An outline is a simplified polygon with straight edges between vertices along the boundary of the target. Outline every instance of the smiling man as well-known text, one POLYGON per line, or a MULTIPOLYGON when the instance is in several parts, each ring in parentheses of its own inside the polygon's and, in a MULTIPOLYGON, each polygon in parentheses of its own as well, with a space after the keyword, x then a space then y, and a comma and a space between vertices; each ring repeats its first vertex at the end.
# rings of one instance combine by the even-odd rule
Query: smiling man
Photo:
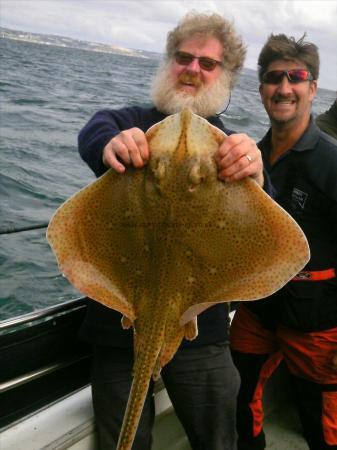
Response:
POLYGON ((282 289, 267 299, 240 305, 232 323, 231 332, 232 355, 242 380, 238 398, 237 424, 239 437, 238 450, 263 450, 266 445, 263 429, 263 410, 262 399, 264 383, 284 358, 291 375, 291 379, 305 437, 311 450, 337 449, 337 281, 336 277, 337 257, 337 141, 319 130, 311 115, 311 107, 316 93, 319 70, 319 60, 318 49, 314 44, 304 41, 304 37, 297 41, 282 34, 270 36, 259 56, 260 95, 271 122, 271 128, 259 144, 266 168, 275 190, 275 200, 294 217, 305 233, 310 246, 311 258, 306 267, 282 289))
MULTIPOLYGON (((233 134, 225 128, 218 114, 228 102, 230 91, 243 64, 245 53, 245 47, 230 22, 217 14, 204 14, 192 13, 183 18, 176 28, 168 34, 166 52, 153 85, 152 95, 153 107, 145 108, 138 106, 98 111, 79 134, 79 152, 98 177, 110 168, 122 174, 131 166, 141 169, 148 161, 149 151, 145 133, 148 128, 168 115, 176 113, 187 107, 230 135, 219 148, 216 156, 219 178, 227 182, 250 176, 263 183, 261 154, 254 141, 244 134, 233 134)), ((232 450, 236 449, 235 418, 236 398, 239 382, 238 374, 231 359, 228 341, 228 304, 219 304, 205 311, 198 318, 199 336, 192 342, 183 341, 173 359, 163 368, 161 375, 176 412, 187 433, 192 450, 232 450)), ((94 408, 101 449, 115 450, 132 379, 133 353, 133 338, 131 330, 122 330, 120 314, 95 302, 89 302, 87 313, 81 332, 82 338, 93 344, 94 349, 92 373, 92 387, 94 408)), ((154 417, 153 382, 151 383, 132 450, 149 450, 151 446, 151 433, 154 417)))
POLYGON ((171 114, 181 111, 182 107, 190 107, 195 113, 204 117, 210 117, 222 110, 228 98, 233 79, 233 74, 230 67, 225 67, 223 46, 217 38, 209 37, 206 41, 205 37, 196 35, 183 41, 178 50, 174 48, 167 50, 171 55, 170 59, 164 61, 154 81, 152 93, 153 100, 159 110, 171 114), (201 55, 209 55, 208 58, 201 55))

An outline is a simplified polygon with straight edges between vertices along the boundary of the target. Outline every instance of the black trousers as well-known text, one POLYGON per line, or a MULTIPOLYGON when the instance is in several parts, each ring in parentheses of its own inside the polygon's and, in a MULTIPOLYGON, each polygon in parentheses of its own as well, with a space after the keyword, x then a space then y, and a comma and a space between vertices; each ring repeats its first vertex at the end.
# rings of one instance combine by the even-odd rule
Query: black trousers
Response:
MULTIPOLYGON (((179 349, 172 361, 163 368, 161 375, 175 411, 187 434, 192 450, 236 450, 236 443, 235 419, 236 415, 236 398, 239 387, 239 376, 233 364, 227 342, 200 347, 179 349)), ((101 450, 115 450, 129 394, 132 379, 131 374, 133 363, 133 350, 104 347, 95 347, 94 351, 92 369, 92 385, 93 403, 101 450)), ((150 450, 152 441, 152 429, 155 415, 153 393, 153 383, 151 382, 132 450, 150 450)))

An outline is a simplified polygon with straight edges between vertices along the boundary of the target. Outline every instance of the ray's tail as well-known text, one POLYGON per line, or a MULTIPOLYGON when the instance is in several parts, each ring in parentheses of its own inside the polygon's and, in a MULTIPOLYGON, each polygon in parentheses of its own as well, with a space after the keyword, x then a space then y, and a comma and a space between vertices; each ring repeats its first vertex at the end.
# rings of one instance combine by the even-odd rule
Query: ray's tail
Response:
POLYGON ((130 450, 132 446, 138 426, 141 415, 148 390, 149 385, 158 357, 161 346, 159 343, 162 339, 157 339, 145 344, 140 350, 135 364, 133 380, 125 413, 121 430, 116 450, 130 450))

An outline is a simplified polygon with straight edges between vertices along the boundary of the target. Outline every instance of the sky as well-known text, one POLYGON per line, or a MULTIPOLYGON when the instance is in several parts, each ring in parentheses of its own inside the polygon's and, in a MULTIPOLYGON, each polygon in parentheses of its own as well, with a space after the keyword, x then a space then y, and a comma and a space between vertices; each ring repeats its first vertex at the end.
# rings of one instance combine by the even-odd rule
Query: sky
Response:
POLYGON ((337 0, 163 0, 0 0, 0 26, 17 30, 65 36, 78 39, 115 45, 123 47, 159 52, 164 51, 167 32, 171 30, 185 14, 193 9, 202 12, 217 12, 234 22, 236 28, 247 45, 247 54, 245 67, 256 69, 258 55, 269 34, 285 33, 298 39, 306 32, 308 41, 315 43, 319 48, 321 63, 319 86, 337 91, 337 0))

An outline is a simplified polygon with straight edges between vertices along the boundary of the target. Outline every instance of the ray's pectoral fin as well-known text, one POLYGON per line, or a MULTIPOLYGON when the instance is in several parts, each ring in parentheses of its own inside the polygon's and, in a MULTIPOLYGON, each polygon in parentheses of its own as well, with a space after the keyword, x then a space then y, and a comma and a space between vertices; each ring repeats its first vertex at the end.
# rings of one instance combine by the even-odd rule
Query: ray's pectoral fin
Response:
POLYGON ((135 247, 134 242, 138 242, 137 228, 125 225, 133 225, 136 219, 128 217, 129 211, 132 215, 138 198, 136 193, 142 183, 143 172, 137 172, 134 176, 130 173, 122 177, 110 170, 101 177, 75 194, 62 205, 55 213, 49 224, 47 232, 47 238, 55 254, 61 271, 74 286, 82 293, 108 307, 116 310, 131 320, 135 319, 135 312, 132 293, 137 280, 130 286, 124 281, 131 278, 126 273, 137 273, 138 267, 135 269, 130 262, 137 260, 133 254, 130 258, 124 256, 135 247))

